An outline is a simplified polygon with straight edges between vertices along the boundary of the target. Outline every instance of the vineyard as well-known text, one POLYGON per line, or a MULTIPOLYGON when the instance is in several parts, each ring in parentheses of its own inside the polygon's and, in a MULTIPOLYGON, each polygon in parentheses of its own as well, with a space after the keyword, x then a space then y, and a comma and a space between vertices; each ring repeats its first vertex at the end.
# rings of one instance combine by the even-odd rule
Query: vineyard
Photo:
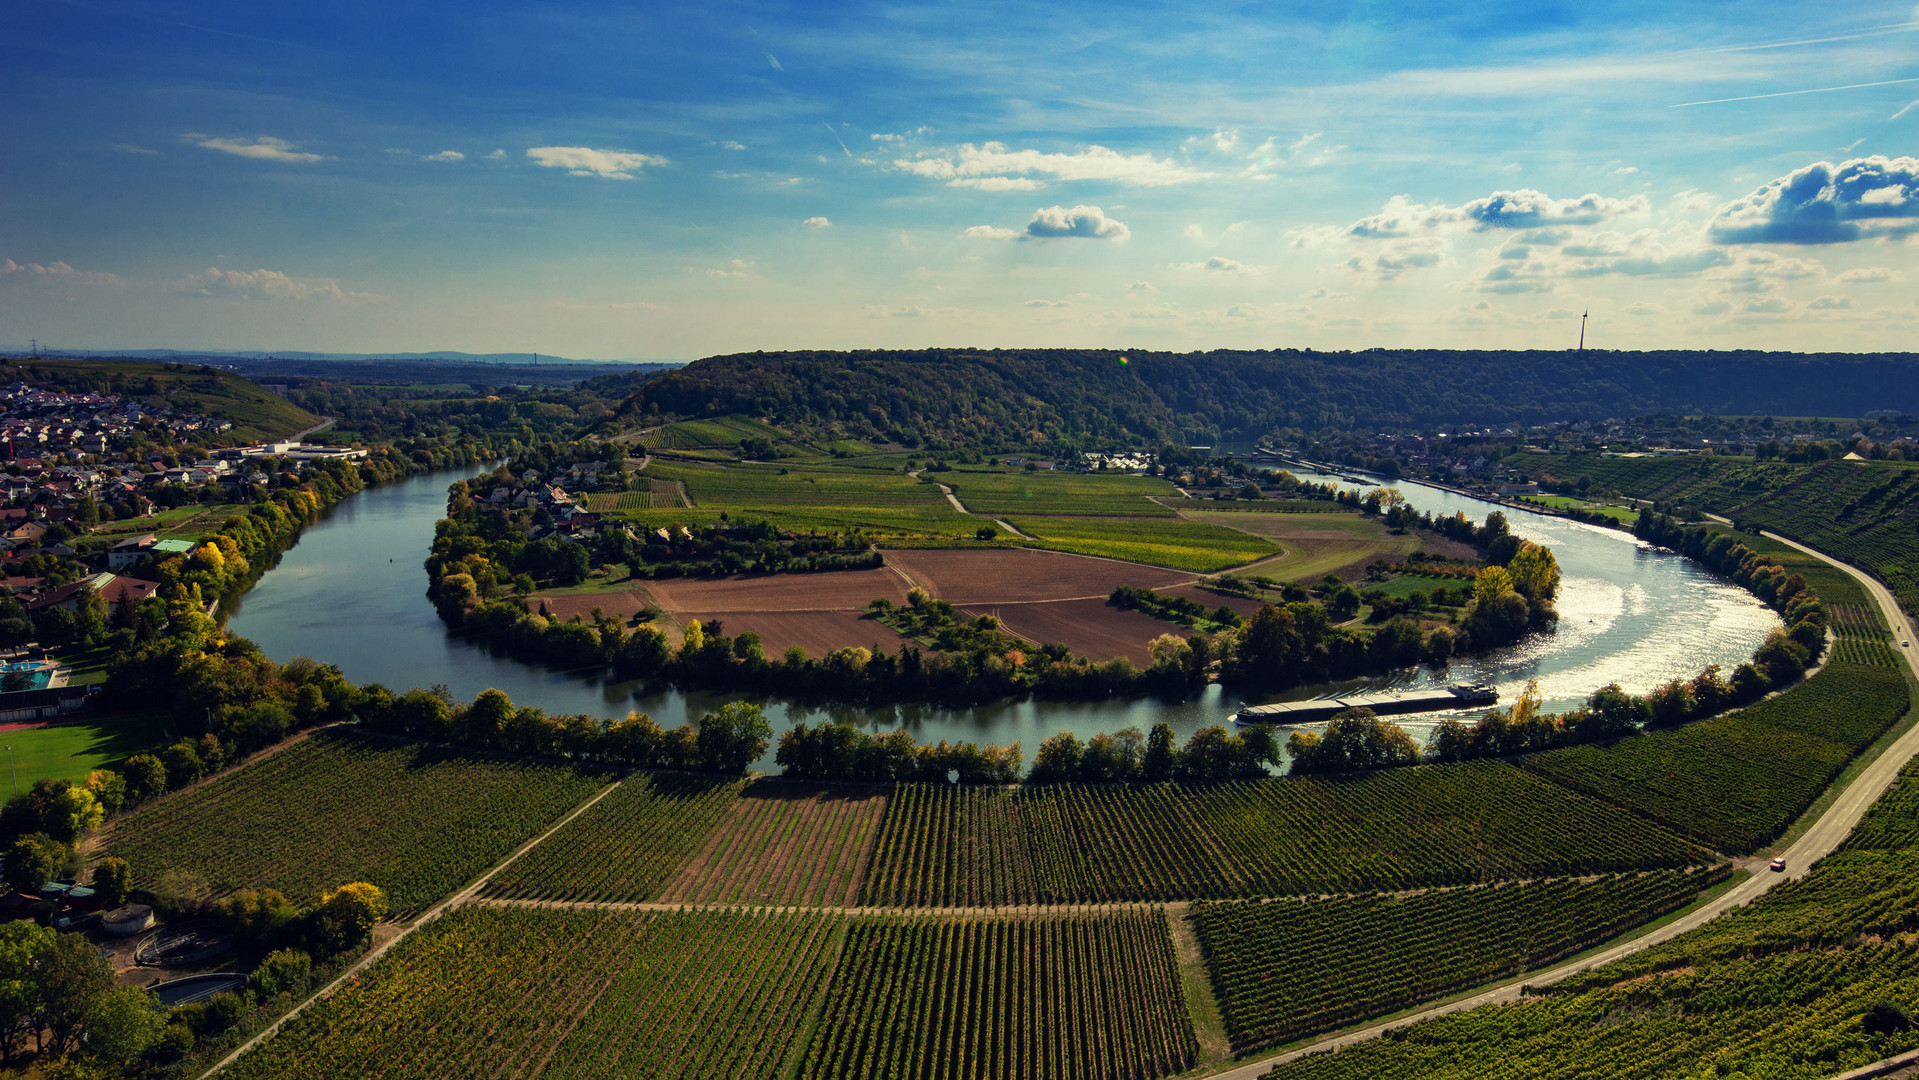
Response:
POLYGON ((616 790, 587 809, 546 842, 534 848, 489 881, 484 891, 488 897, 612 901, 653 900, 687 858, 700 850, 709 832, 732 812, 745 781, 643 773, 628 777, 616 790))
POLYGON ((872 788, 821 789, 778 780, 756 782, 745 789, 725 820, 711 832, 704 847, 687 860, 659 897, 674 903, 731 903, 852 905, 856 902, 861 877, 887 798, 872 788))
POLYGON ((1835 661, 1805 683, 1741 711, 1670 730, 1621 739, 1614 744, 1550 751, 1521 759, 1521 766, 1574 789, 1653 817, 1728 853, 1750 853, 1772 840, 1817 797, 1844 765, 1905 712, 1908 698, 1904 676, 1891 668, 1835 661))
POLYGON ((801 1074, 807 1080, 1026 1078, 1146 1080, 1185 1070, 1197 1061, 1197 1042, 1183 1002, 1165 913, 1153 908, 1074 916, 951 921, 910 918, 866 918, 853 924, 801 1074))
POLYGON ((1408 896, 1381 895, 1320 899, 1195 904, 1193 918, 1233 1050, 1238 1052, 1292 1040, 1383 1015, 1454 990, 1540 966, 1687 904, 1704 888, 1729 876, 1729 865, 1711 869, 1439 890, 1408 896))
POLYGON ((1854 664, 1896 667, 1898 663, 1890 631, 1885 629, 1875 610, 1857 605, 1835 605, 1831 611, 1831 627, 1836 637, 1832 655, 1835 660, 1854 664))
POLYGON ((246 887, 271 887, 304 902, 346 881, 365 880, 384 888, 396 916, 418 910, 459 887, 610 781, 612 777, 559 765, 518 761, 321 731, 271 755, 191 789, 161 798, 116 820, 106 838, 105 853, 127 859, 140 883, 150 885, 172 870, 199 875, 215 895, 246 887))
POLYGON ((238 1060, 225 1074, 238 1080, 370 1077, 405 1080, 459 1076, 507 1076, 567 1080, 627 1077, 784 1077, 832 969, 842 922, 826 916, 702 912, 656 915, 469 905, 452 912, 409 937, 353 983, 299 1016, 271 1040, 238 1060))
POLYGON ((861 899, 874 906, 974 906, 1234 897, 1328 891, 1339 892, 1465 884, 1516 876, 1564 876, 1697 864, 1707 857, 1697 847, 1634 815, 1564 790, 1502 762, 1478 762, 1452 766, 1388 770, 1360 777, 1275 780, 1205 785, 1086 786, 1055 785, 1017 790, 902 784, 888 805, 861 899))

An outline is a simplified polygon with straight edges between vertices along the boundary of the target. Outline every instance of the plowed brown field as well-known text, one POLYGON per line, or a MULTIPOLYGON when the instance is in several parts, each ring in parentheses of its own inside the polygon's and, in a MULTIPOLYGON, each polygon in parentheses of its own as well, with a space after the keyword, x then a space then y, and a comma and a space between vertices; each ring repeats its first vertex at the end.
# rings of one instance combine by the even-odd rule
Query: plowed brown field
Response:
POLYGON ((897 633, 875 619, 867 618, 857 611, 694 611, 674 613, 681 623, 698 618, 706 626, 719 619, 722 633, 732 636, 749 631, 760 634, 764 653, 775 660, 790 646, 798 644, 814 659, 847 646, 878 647, 889 653, 897 653, 903 641, 897 633))
POLYGON ((1035 603, 970 605, 963 610, 969 615, 995 614, 1008 631, 1042 644, 1057 642, 1067 645, 1074 653, 1099 661, 1125 657, 1141 668, 1151 665, 1148 643, 1163 633, 1185 634, 1184 628, 1136 612, 1117 609, 1102 599, 1079 599, 1035 603))
POLYGON ((904 603, 907 590, 898 575, 884 568, 868 570, 735 577, 712 579, 679 578, 650 580, 645 586, 663 609, 675 612, 708 611, 761 611, 861 610, 875 597, 883 597, 895 603, 904 603))
POLYGON ((1191 599, 1206 606, 1210 610, 1225 605, 1243 618, 1249 617, 1262 606, 1263 601, 1218 593, 1196 586, 1180 586, 1160 591, 1167 595, 1191 599))
POLYGON ((886 559, 922 585, 934 596, 959 606, 1094 597, 1103 600, 1114 588, 1124 584, 1156 589, 1195 580, 1197 574, 1064 553, 1024 549, 997 549, 975 550, 887 550, 886 559))

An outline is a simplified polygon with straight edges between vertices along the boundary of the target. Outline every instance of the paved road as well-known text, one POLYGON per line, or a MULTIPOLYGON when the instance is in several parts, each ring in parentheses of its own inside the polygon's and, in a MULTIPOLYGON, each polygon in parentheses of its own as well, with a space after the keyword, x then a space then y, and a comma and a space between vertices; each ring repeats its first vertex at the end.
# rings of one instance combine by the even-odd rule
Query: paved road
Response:
POLYGON ((314 425, 293 434, 282 441, 298 442, 313 434, 330 426, 335 422, 334 418, 322 418, 320 422, 314 425))
MULTIPOLYGON (((1783 854, 1788 868, 1783 874, 1762 870, 1702 907, 1644 936, 1572 962, 1530 974, 1468 998, 1332 1035, 1312 1045, 1263 1058, 1213 1074, 1209 1080, 1252 1080, 1274 1067, 1315 1053, 1348 1047, 1376 1038, 1386 1030, 1486 1005, 1519 1000, 1521 984, 1546 985, 1657 945, 1700 926, 1732 908, 1751 902, 1779 883, 1804 876, 1814 862, 1835 850, 1913 756, 1919 755, 1919 728, 1916 724, 1845 785, 1815 822, 1783 854)), ((1766 537, 1788 545, 1839 568, 1858 579, 1872 597, 1900 642, 1912 639, 1912 627, 1886 587, 1863 572, 1787 538, 1765 532, 1766 537)), ((1900 649, 1906 663, 1919 674, 1911 649, 1900 649)))
MULTIPOLYGON (((936 485, 952 506, 959 513, 974 516, 972 511, 968 510, 957 497, 952 487, 935 481, 936 485)), ((1002 519, 993 518, 994 523, 1015 538, 1032 539, 1002 519)), ((921 470, 913 470, 906 475, 915 479, 919 478, 921 470)))

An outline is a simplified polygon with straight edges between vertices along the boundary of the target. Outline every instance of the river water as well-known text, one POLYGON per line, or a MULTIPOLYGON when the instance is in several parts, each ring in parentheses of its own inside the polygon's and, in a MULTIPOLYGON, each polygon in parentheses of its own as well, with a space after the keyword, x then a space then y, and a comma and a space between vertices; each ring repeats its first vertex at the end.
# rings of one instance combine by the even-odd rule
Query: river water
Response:
MULTIPOLYGON (((733 695, 650 691, 636 683, 549 671, 492 655, 449 634, 426 598, 425 561, 451 482, 471 473, 461 470, 429 474, 353 496, 312 527, 240 602, 228 625, 280 662, 301 654, 338 665, 356 683, 380 682, 395 690, 445 684, 460 702, 497 687, 517 702, 560 712, 619 717, 637 708, 667 727, 695 719, 733 695)), ((1563 572, 1559 629, 1495 653, 1456 660, 1446 671, 1409 670, 1387 678, 1295 691, 1291 699, 1360 686, 1421 687, 1459 682, 1492 683, 1507 701, 1529 679, 1537 679, 1548 705, 1569 706, 1608 681, 1638 692, 1716 662, 1730 668, 1746 659, 1778 621, 1763 603, 1685 559, 1647 547, 1620 532, 1507 509, 1515 534, 1552 547, 1563 572)), ((1029 757, 1042 739, 1064 728, 1081 736, 1165 721, 1183 738, 1201 726, 1224 723, 1244 700, 1213 685, 1194 701, 1170 702, 1151 699, 1094 703, 1015 701, 958 709, 921 705, 873 708, 819 707, 775 701, 765 703, 776 733, 798 722, 845 718, 877 731, 904 726, 921 740, 1022 741, 1029 757)), ((1463 511, 1478 520, 1497 506, 1430 487, 1403 485, 1413 505, 1440 515, 1463 511)), ((1432 721, 1401 721, 1418 736, 1432 721)), ((761 767, 773 769, 770 750, 761 767)))

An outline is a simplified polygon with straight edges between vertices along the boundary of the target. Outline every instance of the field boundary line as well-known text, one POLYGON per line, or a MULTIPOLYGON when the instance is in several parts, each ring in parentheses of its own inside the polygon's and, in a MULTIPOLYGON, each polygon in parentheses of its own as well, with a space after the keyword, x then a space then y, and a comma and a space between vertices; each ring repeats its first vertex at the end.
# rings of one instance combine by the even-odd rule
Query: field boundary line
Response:
MULTIPOLYGON (((1501 984, 1472 996, 1358 1027, 1326 1034, 1313 1043, 1266 1056, 1206 1076, 1206 1080, 1256 1080, 1271 1069, 1311 1055, 1348 1048, 1414 1024, 1490 1004, 1519 1001, 1523 986, 1544 986, 1631 955, 1696 929, 1731 909, 1752 902, 1778 884, 1804 877, 1814 862, 1835 850, 1919 750, 1919 725, 1913 725, 1886 745, 1876 758, 1837 791, 1829 805, 1781 855, 1787 861, 1785 872, 1755 872, 1707 904, 1656 930, 1613 947, 1501 984)), ((1862 583, 1896 634, 1910 635, 1910 627, 1889 589, 1867 573, 1815 549, 1772 533, 1761 533, 1846 572, 1862 583)), ((1919 676, 1919 663, 1908 649, 1900 649, 1909 673, 1919 676)))
POLYGON ((374 947, 327 985, 289 1010, 268 1026, 199 1075, 200 1080, 216 1075, 258 1044, 268 1039, 310 1006, 330 996, 412 933, 470 899, 494 877, 532 849, 548 839, 615 790, 625 781, 623 776, 577 806, 544 832, 527 841, 459 891, 435 904, 390 939, 374 947))

